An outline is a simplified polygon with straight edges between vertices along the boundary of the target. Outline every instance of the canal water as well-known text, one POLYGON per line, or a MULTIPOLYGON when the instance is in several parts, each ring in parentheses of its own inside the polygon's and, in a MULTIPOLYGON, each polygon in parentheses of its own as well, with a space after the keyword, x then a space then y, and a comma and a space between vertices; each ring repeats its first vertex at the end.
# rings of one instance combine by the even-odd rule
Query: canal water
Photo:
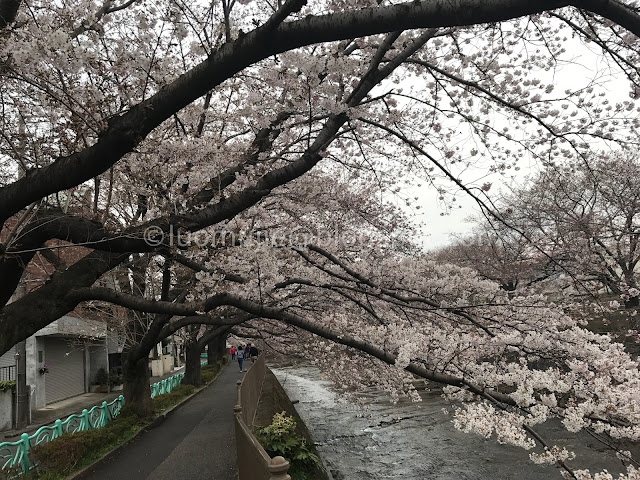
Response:
MULTIPOLYGON (((334 391, 329 382, 323 380, 319 370, 309 366, 271 368, 292 400, 298 400, 296 408, 310 430, 319 452, 334 480, 374 480, 392 479, 415 480, 557 480, 562 478, 557 467, 533 465, 524 449, 499 444, 493 439, 486 439, 481 436, 461 433, 454 428, 450 417, 442 409, 452 407, 438 392, 422 392, 423 402, 401 401, 394 406, 384 394, 372 390, 362 394, 358 403, 350 402, 334 391)), ((620 462, 611 451, 586 433, 570 434, 557 423, 548 422, 537 428, 544 437, 575 451, 577 455, 573 465, 589 469, 594 473, 606 468, 611 473, 624 471, 620 462)))

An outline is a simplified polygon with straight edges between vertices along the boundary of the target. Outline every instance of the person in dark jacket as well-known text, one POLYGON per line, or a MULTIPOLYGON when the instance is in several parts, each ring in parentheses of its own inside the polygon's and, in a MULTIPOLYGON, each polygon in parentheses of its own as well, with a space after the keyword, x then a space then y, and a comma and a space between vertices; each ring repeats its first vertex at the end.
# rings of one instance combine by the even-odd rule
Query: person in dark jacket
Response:
POLYGON ((258 347, 252 346, 250 348, 250 358, 252 359, 252 363, 258 357, 259 353, 259 352, 257 348, 258 347))

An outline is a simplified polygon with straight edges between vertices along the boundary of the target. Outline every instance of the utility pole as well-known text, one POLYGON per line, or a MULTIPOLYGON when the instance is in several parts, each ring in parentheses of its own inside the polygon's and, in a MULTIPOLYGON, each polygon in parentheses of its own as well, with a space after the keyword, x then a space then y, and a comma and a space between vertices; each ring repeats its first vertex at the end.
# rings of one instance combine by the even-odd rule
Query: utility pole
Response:
MULTIPOLYGON (((15 347, 16 351, 15 355, 16 363, 16 429, 22 429, 27 427, 30 419, 30 402, 26 376, 27 372, 26 365, 26 341, 21 341, 15 347)), ((20 137, 18 147, 20 157, 22 158, 26 149, 26 140, 24 119, 21 114, 19 117, 19 133, 20 137)), ((26 292, 26 285, 21 282, 16 290, 16 298, 23 296, 26 292)), ((21 178, 26 175, 26 171, 20 169, 19 174, 21 178)))
POLYGON ((15 356, 16 364, 16 429, 23 429, 27 427, 29 423, 29 393, 26 381, 26 341, 17 343, 15 356))

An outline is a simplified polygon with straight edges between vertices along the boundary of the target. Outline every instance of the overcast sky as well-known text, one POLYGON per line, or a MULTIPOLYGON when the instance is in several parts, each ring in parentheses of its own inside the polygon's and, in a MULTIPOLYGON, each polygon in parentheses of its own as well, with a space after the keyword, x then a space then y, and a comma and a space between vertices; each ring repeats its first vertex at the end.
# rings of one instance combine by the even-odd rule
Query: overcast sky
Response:
MULTIPOLYGON (((536 71, 535 76, 553 84, 558 93, 563 92, 567 89, 575 90, 595 79, 608 100, 613 103, 627 99, 629 95, 629 81, 616 67, 606 63, 596 49, 592 50, 579 43, 577 39, 568 39, 567 55, 563 63, 548 72, 536 71), (549 75, 549 79, 544 79, 545 75, 549 75)), ((454 208, 448 209, 438 201, 438 194, 433 187, 424 187, 419 190, 413 190, 407 195, 419 197, 416 204, 420 206, 420 210, 411 212, 419 222, 423 223, 423 236, 420 240, 425 250, 433 250, 448 244, 457 236, 470 235, 474 225, 470 218, 480 216, 480 210, 475 201, 463 192, 457 193, 454 208)), ((502 194, 507 193, 513 186, 522 185, 542 167, 536 161, 529 158, 518 163, 520 169, 517 173, 511 170, 505 175, 495 174, 487 175, 482 173, 482 159, 473 167, 475 172, 461 172, 459 177, 465 185, 479 187, 485 182, 493 183, 488 195, 493 201, 502 194)), ((592 148, 608 150, 610 146, 595 142, 592 148)), ((451 182, 452 192, 458 189, 451 182)))

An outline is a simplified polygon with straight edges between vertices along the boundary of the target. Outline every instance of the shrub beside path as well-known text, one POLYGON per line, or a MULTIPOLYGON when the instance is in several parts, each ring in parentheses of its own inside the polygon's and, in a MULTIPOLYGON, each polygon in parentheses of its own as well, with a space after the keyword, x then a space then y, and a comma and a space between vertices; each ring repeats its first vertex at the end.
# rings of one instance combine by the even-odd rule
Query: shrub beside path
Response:
POLYGON ((236 362, 229 362, 223 369, 219 376, 205 389, 174 411, 158 426, 142 433, 125 446, 87 470, 80 477, 85 480, 159 480, 163 479, 216 480, 235 480, 237 476, 233 408, 237 399, 236 381, 243 375, 238 371, 236 362))

